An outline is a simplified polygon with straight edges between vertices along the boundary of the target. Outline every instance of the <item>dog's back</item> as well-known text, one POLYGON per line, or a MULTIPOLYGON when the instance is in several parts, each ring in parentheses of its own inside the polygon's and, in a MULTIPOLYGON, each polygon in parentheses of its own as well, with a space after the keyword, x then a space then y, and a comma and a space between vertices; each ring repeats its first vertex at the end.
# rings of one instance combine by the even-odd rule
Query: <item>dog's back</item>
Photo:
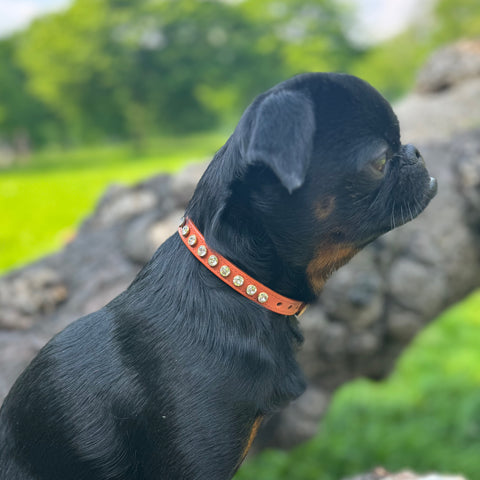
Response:
POLYGON ((104 471, 106 478, 120 478, 128 469, 128 463, 120 461, 125 455, 125 448, 118 433, 122 416, 128 415, 135 393, 128 370, 121 369, 120 362, 112 337, 113 327, 111 314, 105 308, 75 322, 49 342, 18 380, 5 401, 0 412, 0 423, 3 439, 0 449, 0 469, 6 469, 7 474, 4 478, 69 478, 70 472, 76 471, 75 478, 86 478, 97 469, 104 471), (29 465, 35 465, 35 474, 31 477, 25 472, 17 474, 29 465))
MULTIPOLYGON (((137 321, 142 323, 150 310, 143 311, 130 299, 132 287, 107 306, 74 322, 50 341, 41 351, 15 383, 0 410, 0 479, 42 479, 143 478, 138 469, 137 455, 142 456, 139 448, 143 443, 136 435, 143 427, 135 424, 148 403, 148 398, 136 372, 139 367, 129 356, 129 348, 135 349, 136 339, 127 340, 130 319, 126 311, 137 312, 137 321)), ((155 303, 160 312, 165 299, 158 295, 155 303)), ((149 338, 154 342, 157 337, 157 332, 149 331, 149 338)), ((162 406, 162 398, 157 397, 158 405, 162 406)), ((160 327, 160 314, 156 320, 160 327)), ((168 439, 168 432, 161 433, 168 439)), ((161 377, 161 369, 155 373, 161 377)))

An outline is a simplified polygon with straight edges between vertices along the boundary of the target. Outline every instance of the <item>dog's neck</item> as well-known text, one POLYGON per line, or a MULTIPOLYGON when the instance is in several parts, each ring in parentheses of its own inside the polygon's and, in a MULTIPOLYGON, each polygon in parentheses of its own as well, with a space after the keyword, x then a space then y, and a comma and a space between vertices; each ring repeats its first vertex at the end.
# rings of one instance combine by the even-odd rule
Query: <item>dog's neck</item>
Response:
POLYGON ((231 262, 210 247, 205 240, 202 234, 195 225, 189 218, 184 218, 180 224, 178 232, 182 240, 187 248, 200 263, 235 291, 257 304, 275 313, 283 315, 301 315, 305 311, 307 304, 281 295, 267 287, 247 274, 231 262))
POLYGON ((219 221, 208 219, 201 215, 197 215, 196 209, 188 209, 187 214, 202 232, 208 245, 250 276, 279 294, 306 303, 312 303, 316 297, 311 288, 305 270, 301 269, 296 270, 288 265, 285 261, 278 256, 274 246, 262 226, 238 215, 227 216, 219 221))
POLYGON ((310 304, 316 299, 318 292, 314 292, 307 277, 306 267, 295 267, 279 255, 261 214, 251 209, 251 204, 248 198, 251 180, 256 178, 255 174, 248 178, 242 166, 240 149, 230 139, 217 153, 201 179, 186 211, 186 215, 191 219, 203 234, 208 244, 215 250, 232 262, 243 271, 279 294, 310 304), (235 179, 242 179, 238 183, 244 190, 235 185, 235 179))

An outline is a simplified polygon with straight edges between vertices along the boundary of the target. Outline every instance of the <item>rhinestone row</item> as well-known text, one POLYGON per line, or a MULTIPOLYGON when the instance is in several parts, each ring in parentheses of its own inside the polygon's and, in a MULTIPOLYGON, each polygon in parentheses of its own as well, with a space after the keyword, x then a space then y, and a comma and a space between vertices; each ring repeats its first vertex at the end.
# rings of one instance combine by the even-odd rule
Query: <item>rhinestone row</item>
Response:
MULTIPOLYGON (((232 283, 237 287, 242 287, 244 283, 244 279, 240 274, 233 277, 232 283)), ((207 262, 211 267, 215 267, 219 264, 218 258, 214 255, 209 255, 207 262)), ((206 256, 208 252, 206 245, 200 245, 197 250, 197 254, 202 258, 206 256)), ((225 278, 231 274, 230 268, 226 265, 222 265, 220 268, 220 274, 225 278)), ((257 292, 257 288, 255 285, 249 284, 246 289, 246 293, 250 296, 254 296, 257 292)), ((257 297, 257 300, 262 304, 268 302, 268 294, 264 292, 260 292, 257 297)), ((198 241, 196 235, 189 235, 187 242, 189 246, 194 247, 198 241)), ((190 234, 190 229, 187 225, 183 226, 181 231, 183 236, 186 237, 190 234)))

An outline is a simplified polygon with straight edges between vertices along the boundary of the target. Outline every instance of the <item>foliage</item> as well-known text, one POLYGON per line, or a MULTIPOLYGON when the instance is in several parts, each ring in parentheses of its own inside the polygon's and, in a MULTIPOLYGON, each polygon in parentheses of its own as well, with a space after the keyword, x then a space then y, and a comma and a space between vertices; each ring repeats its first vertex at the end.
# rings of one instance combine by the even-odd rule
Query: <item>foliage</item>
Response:
POLYGON ((127 136, 140 142, 159 128, 163 131, 191 131, 209 128, 242 110, 255 95, 295 72, 316 69, 340 69, 355 52, 342 30, 342 12, 333 0, 297 0, 290 2, 259 0, 236 3, 213 0, 138 0, 134 2, 123 0, 76 0, 68 10, 37 20, 19 39, 16 59, 28 77, 30 92, 57 114, 67 128, 70 138, 79 141, 98 138, 127 136))
POLYGON ((268 55, 277 50, 285 66, 285 74, 290 76, 299 73, 313 71, 347 71, 350 65, 355 59, 359 49, 353 44, 346 33, 346 26, 351 19, 352 10, 342 3, 337 1, 299 0, 280 1, 276 0, 245 0, 241 5, 250 20, 260 22, 264 31, 259 53, 263 56, 268 55))
POLYGON ((29 135, 36 144, 64 142, 78 144, 129 137, 141 148, 146 138, 159 132, 188 132, 208 129, 237 117, 255 95, 287 77, 305 71, 344 71, 363 77, 378 88, 390 99, 398 98, 412 86, 416 72, 429 53, 440 44, 462 36, 477 35, 480 30, 480 9, 476 0, 438 0, 434 10, 434 21, 418 21, 406 32, 380 45, 364 48, 353 45, 347 33, 353 11, 337 0, 247 0, 232 2, 216 0, 75 0, 68 10, 46 16, 36 21, 25 32, 0 42, 0 136, 11 141, 20 133, 29 135))
POLYGON ((430 41, 414 28, 412 28, 398 36, 366 51, 359 60, 352 65, 351 73, 360 77, 372 84, 385 96, 391 101, 399 98, 413 87, 416 73, 426 60, 433 48, 430 41))
POLYGON ((437 0, 433 33, 434 40, 436 44, 444 44, 460 38, 471 37, 478 37, 480 34, 480 6, 477 0, 437 0))
POLYGON ((239 480, 255 479, 336 480, 382 465, 394 472, 408 467, 420 472, 437 471, 447 473, 461 473, 471 479, 480 478, 480 372, 478 368, 480 361, 480 291, 464 302, 448 311, 419 335, 410 349, 405 353, 392 377, 381 384, 360 380, 346 386, 338 392, 316 438, 289 453, 268 451, 244 465, 235 478, 239 480))
POLYGON ((438 0, 434 13, 435 22, 418 22, 406 32, 380 45, 364 49, 354 46, 346 33, 351 17, 345 3, 332 0, 246 0, 239 2, 184 0, 76 0, 68 10, 38 19, 28 30, 9 39, 0 41, 0 136, 11 140, 21 132, 26 133, 38 144, 62 140, 77 143, 127 137, 135 140, 140 148, 145 139, 159 132, 205 130, 236 117, 255 95, 281 80, 296 73, 315 70, 345 71, 359 75, 372 83, 390 99, 397 98, 412 86, 416 72, 429 53, 440 44, 462 36, 475 35, 480 31, 480 10, 476 0, 438 0))
POLYGON ((420 18, 406 31, 387 41, 367 49, 356 60, 352 65, 350 72, 363 78, 371 83, 385 95, 388 99, 393 100, 400 97, 413 87, 417 71, 424 63, 432 51, 450 42, 467 37, 477 37, 480 33, 480 3, 476 0, 437 0, 433 9, 432 18, 420 18))
POLYGON ((29 93, 26 87, 26 81, 25 72, 14 62, 14 54, 17 43, 17 36, 0 40, 0 132, 5 136, 13 139, 28 132, 34 141, 41 142, 48 134, 48 128, 54 120, 53 115, 38 99, 29 93))

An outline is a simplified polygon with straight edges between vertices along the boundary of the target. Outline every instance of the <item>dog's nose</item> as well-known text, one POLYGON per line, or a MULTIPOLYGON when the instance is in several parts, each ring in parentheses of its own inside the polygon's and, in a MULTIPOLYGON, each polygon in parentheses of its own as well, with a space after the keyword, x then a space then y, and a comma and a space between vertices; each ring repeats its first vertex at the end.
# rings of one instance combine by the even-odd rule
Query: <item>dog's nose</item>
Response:
POLYGON ((404 155, 406 162, 412 164, 419 163, 424 166, 425 166, 425 162, 422 156, 419 151, 414 145, 410 144, 404 146, 404 155))

